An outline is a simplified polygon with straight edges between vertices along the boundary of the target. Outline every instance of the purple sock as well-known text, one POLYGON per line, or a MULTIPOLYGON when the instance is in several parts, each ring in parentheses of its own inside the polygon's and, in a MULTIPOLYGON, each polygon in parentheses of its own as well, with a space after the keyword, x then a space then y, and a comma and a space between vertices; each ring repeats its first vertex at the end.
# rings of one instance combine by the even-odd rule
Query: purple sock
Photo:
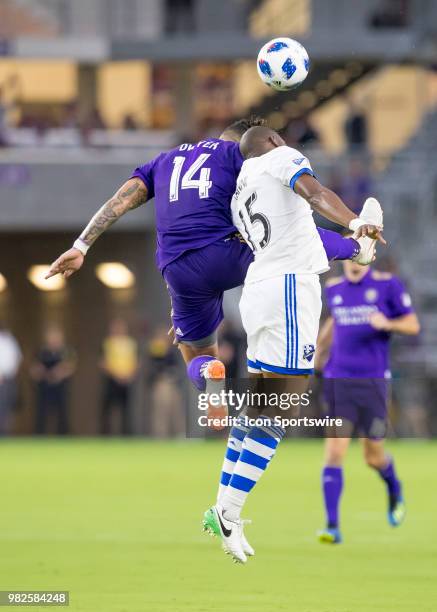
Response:
POLYGON ((337 467, 325 466, 322 473, 322 483, 325 507, 328 528, 337 528, 339 523, 339 513, 338 509, 343 487, 343 471, 341 467, 337 467))
POLYGON ((389 495, 392 497, 398 498, 401 492, 401 483, 397 477, 394 465, 393 459, 391 457, 388 459, 388 463, 386 467, 378 470, 378 472, 381 477, 386 483, 389 495))
POLYGON ((204 363, 214 360, 215 358, 207 355, 203 355, 193 358, 187 365, 187 374, 190 379, 198 390, 205 391, 206 387, 206 382, 205 378, 201 374, 201 368, 204 363))
POLYGON ((338 260, 346 260, 351 259, 360 252, 360 244, 352 238, 346 238, 336 232, 318 227, 317 228, 329 261, 338 260))

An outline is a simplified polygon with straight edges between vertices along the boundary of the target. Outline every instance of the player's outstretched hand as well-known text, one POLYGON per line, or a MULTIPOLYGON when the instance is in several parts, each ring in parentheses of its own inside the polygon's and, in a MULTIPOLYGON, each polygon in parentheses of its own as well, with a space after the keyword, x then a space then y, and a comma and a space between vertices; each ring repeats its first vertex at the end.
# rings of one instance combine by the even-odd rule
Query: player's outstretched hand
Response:
POLYGON ((382 228, 375 225, 368 224, 364 224, 358 228, 354 235, 354 238, 358 238, 367 236, 375 240, 377 240, 383 244, 387 244, 382 234, 382 228))
POLYGON ((82 267, 84 260, 84 256, 77 248, 71 248, 60 256, 51 266, 45 278, 48 279, 58 274, 62 274, 67 279, 82 267))

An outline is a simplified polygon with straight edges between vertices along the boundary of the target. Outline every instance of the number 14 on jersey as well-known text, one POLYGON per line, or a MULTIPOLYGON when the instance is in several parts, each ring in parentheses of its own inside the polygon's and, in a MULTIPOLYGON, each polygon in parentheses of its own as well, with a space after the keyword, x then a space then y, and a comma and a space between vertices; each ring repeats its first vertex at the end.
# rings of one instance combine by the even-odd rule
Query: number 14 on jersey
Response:
POLYGON ((171 175, 169 197, 169 202, 177 202, 179 198, 179 189, 197 189, 199 193, 199 198, 202 199, 209 197, 209 191, 212 185, 210 178, 211 169, 203 166, 211 155, 204 153, 199 156, 186 171, 183 175, 181 181, 181 175, 183 167, 187 159, 182 156, 176 156, 173 160, 174 167, 171 175), (200 175, 198 179, 193 179, 193 177, 200 169, 200 175))

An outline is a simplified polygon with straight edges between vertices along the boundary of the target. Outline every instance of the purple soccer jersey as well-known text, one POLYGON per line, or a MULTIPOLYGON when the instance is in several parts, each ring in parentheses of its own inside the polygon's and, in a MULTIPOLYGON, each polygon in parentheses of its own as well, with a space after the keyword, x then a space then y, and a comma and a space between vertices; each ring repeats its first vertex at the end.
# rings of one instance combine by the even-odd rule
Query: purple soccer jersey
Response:
MULTIPOLYGON (((233 236, 237 231, 233 224, 230 203, 236 187, 236 183, 243 161, 238 144, 217 139, 209 139, 193 144, 184 144, 157 157, 134 171, 131 176, 140 178, 147 186, 149 199, 155 197, 157 236, 156 262, 165 279, 172 300, 172 319, 176 335, 183 341, 196 341, 208 337, 218 326, 223 318, 223 292, 244 284, 247 269, 254 258, 250 247, 233 236)), ((318 228, 329 260, 350 258, 356 253, 357 243, 338 234, 318 228)))
POLYGON ((390 333, 373 329, 369 322, 369 318, 372 313, 380 311, 388 318, 396 318, 412 312, 411 299, 401 281, 391 274, 371 270, 358 282, 352 282, 344 278, 324 288, 330 312, 334 320, 333 339, 329 358, 324 369, 324 378, 386 378, 390 377, 389 352, 390 333))
POLYGON ((237 143, 214 139, 209 139, 193 144, 183 144, 167 153, 162 153, 151 161, 135 170, 131 176, 140 178, 148 188, 150 198, 155 197, 157 240, 157 248, 156 259, 158 268, 162 271, 168 264, 177 259, 185 252, 206 246, 236 231, 232 221, 230 203, 243 160, 237 143))

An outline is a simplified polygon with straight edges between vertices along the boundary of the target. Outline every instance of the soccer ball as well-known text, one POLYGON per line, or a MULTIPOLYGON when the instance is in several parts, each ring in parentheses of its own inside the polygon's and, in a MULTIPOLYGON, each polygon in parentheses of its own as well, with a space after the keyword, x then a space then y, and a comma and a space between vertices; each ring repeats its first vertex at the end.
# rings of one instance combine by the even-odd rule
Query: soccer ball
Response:
POLYGON ((310 60, 306 50, 298 41, 288 38, 274 38, 263 46, 258 54, 257 63, 258 74, 263 82, 274 89, 280 91, 288 91, 300 85, 307 77, 310 65, 310 60))

